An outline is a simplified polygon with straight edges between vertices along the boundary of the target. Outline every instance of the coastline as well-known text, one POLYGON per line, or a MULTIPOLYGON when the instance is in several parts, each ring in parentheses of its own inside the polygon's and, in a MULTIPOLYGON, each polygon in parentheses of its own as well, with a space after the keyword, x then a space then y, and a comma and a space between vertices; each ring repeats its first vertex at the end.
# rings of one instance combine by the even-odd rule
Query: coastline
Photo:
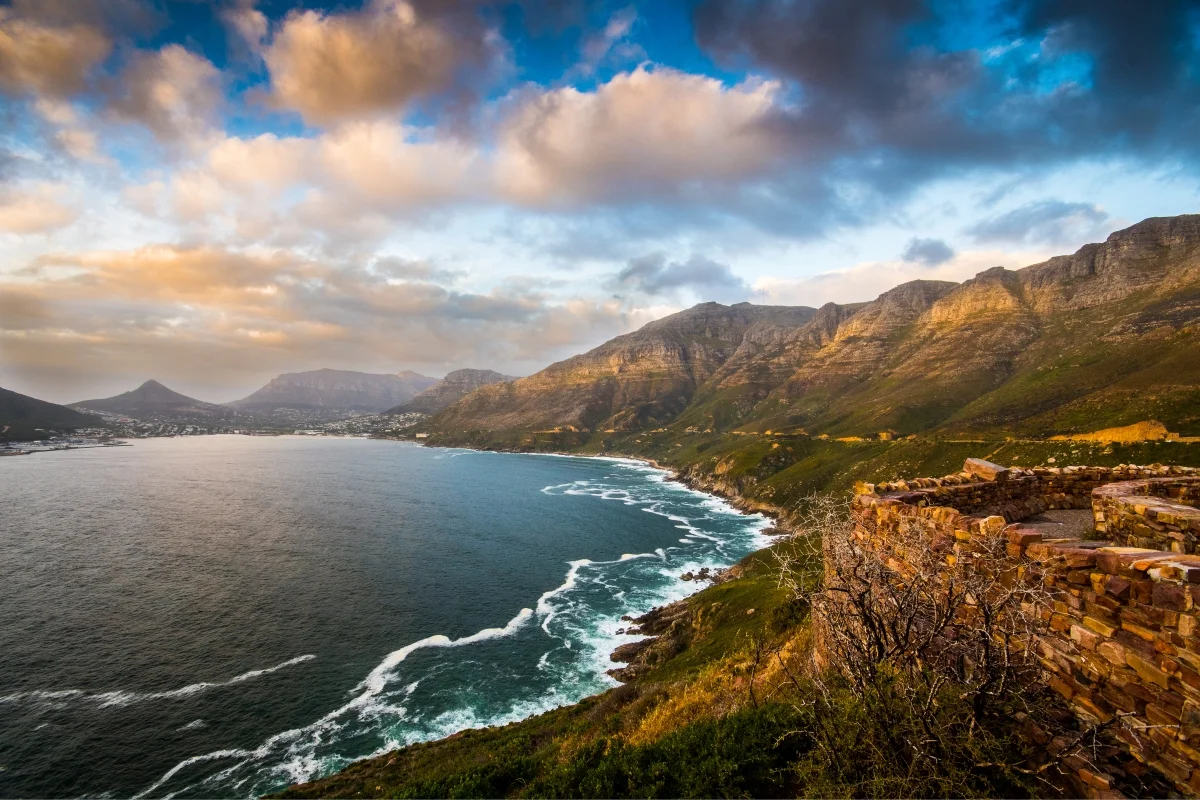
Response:
MULTIPOLYGON (((470 730, 498 728, 563 707, 574 707, 621 685, 609 669, 625 666, 610 659, 616 648, 636 642, 653 642, 654 632, 632 630, 626 617, 642 617, 664 607, 686 602, 693 595, 709 587, 708 581, 680 581, 680 575, 707 566, 715 573, 723 572, 769 544, 761 534, 773 521, 724 497, 691 484, 677 471, 652 459, 613 454, 543 453, 438 446, 429 455, 446 452, 539 455, 577 460, 576 464, 593 463, 581 476, 599 480, 598 488, 571 489, 570 494, 585 494, 640 507, 658 516, 668 517, 676 528, 697 526, 696 549, 686 544, 676 551, 667 543, 632 542, 633 550, 606 561, 579 560, 567 562, 570 567, 562 583, 537 597, 537 609, 524 609, 502 627, 486 628, 456 639, 438 634, 411 642, 401 638, 383 660, 361 681, 345 704, 315 720, 271 737, 256 749, 216 755, 216 751, 184 759, 142 794, 158 791, 183 768, 217 758, 229 758, 230 769, 257 770, 275 756, 271 749, 288 748, 357 715, 360 709, 375 706, 389 674, 413 652, 458 647, 545 627, 562 611, 555 607, 546 619, 542 605, 570 607, 571 600, 559 597, 564 591, 571 597, 577 580, 581 586, 592 585, 597 573, 612 581, 610 570, 617 569, 628 576, 629 586, 638 588, 617 606, 599 605, 586 612, 588 623, 582 651, 577 641, 573 649, 587 660, 576 664, 571 674, 552 672, 555 691, 539 696, 536 703, 522 701, 497 717, 490 716, 471 720, 466 713, 457 727, 423 731, 431 738, 395 739, 386 750, 371 752, 350 762, 330 763, 317 774, 295 773, 288 784, 331 777, 356 764, 409 745, 443 740, 470 730), (647 488, 629 489, 633 496, 611 496, 605 487, 629 485, 647 488), (631 573, 622 564, 644 564, 631 573), (716 550, 702 538, 722 542, 716 550), (641 575, 646 569, 657 573, 651 577, 641 575), (670 498, 662 508, 657 505, 662 498, 670 498), (660 544, 670 553, 653 549, 660 544)), ((475 702, 468 690, 460 702, 468 704, 475 702)), ((535 595, 518 601, 532 607, 535 595)), ((590 507, 585 504, 577 507, 586 516, 590 507)), ((408 446, 424 443, 398 440, 408 446)), ((559 634, 560 621, 553 626, 554 634, 559 634)), ((559 469, 550 469, 547 475, 558 475, 559 469)))
POLYGON ((549 456, 605 460, 619 460, 643 464, 667 473, 667 480, 681 485, 690 490, 702 493, 723 501, 741 513, 748 515, 759 514, 771 519, 773 528, 779 532, 775 536, 795 533, 793 523, 788 519, 786 511, 781 507, 748 498, 741 494, 735 485, 695 469, 682 471, 646 456, 619 453, 599 455, 554 450, 538 451, 493 448, 489 449, 440 444, 414 440, 398 439, 397 441, 411 441, 419 446, 434 449, 457 449, 478 452, 549 456))

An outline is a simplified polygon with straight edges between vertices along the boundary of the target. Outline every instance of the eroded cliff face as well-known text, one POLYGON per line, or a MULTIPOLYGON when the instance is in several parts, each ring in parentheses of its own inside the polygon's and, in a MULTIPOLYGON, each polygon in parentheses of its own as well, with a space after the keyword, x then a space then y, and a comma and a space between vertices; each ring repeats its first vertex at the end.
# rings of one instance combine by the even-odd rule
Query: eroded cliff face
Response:
POLYGON ((474 369, 460 369, 451 372, 435 384, 417 394, 407 402, 391 409, 386 413, 395 414, 408 412, 435 413, 444 409, 481 387, 517 379, 492 370, 474 369))
POLYGON ((868 435, 891 428, 903 434, 934 430, 1048 434, 1074 432, 1154 418, 1175 429, 1200 431, 1200 215, 1149 219, 1076 252, 1018 270, 992 268, 963 283, 915 281, 896 287, 869 303, 803 308, 703 305, 658 321, 515 383, 477 390, 435 420, 437 431, 528 430, 626 431, 673 425, 719 430, 804 430, 811 434, 868 435))
POLYGON ((639 331, 616 338, 587 353, 559 362, 532 376, 501 386, 483 387, 440 415, 435 424, 444 429, 526 429, 627 430, 668 423, 687 407, 698 387, 707 383, 738 348, 751 329, 771 327, 795 329, 811 318, 815 311, 805 307, 766 307, 741 304, 729 307, 708 302, 647 325, 639 331))

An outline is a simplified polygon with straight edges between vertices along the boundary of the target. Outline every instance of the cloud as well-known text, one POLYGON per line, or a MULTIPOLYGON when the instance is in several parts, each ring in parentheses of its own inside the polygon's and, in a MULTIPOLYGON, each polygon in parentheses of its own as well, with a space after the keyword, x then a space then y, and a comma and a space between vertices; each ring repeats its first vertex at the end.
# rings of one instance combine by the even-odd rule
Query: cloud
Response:
POLYGON ((705 300, 742 301, 750 294, 750 287, 727 266, 701 255, 693 255, 685 262, 668 262, 664 254, 656 253, 631 260, 612 280, 618 290, 633 291, 652 296, 677 296, 680 290, 689 290, 705 300))
POLYGON ((610 58, 619 58, 623 60, 645 57, 644 51, 638 46, 624 41, 632 31, 638 17, 636 8, 631 6, 614 13, 602 30, 585 38, 581 48, 582 61, 577 69, 584 74, 590 75, 604 62, 610 58))
POLYGON ((197 383, 194 364, 203 363, 211 392, 232 400, 279 372, 327 366, 394 372, 400 365, 436 372, 466 363, 481 363, 512 372, 530 371, 649 320, 615 300, 580 297, 552 298, 536 289, 536 282, 505 282, 486 292, 460 291, 438 283, 448 275, 432 265, 381 258, 368 265, 319 261, 286 250, 264 249, 236 250, 218 246, 153 245, 135 249, 48 254, 18 275, 0 276, 0 298, 20 298, 21 315, 6 316, 0 330, 6 373, 47 388, 46 394, 71 401, 88 380, 105 383, 140 380, 149 370, 162 380, 197 383))
POLYGON ((60 199, 65 193, 64 187, 51 184, 40 184, 23 190, 14 188, 0 189, 0 232, 21 235, 53 232, 70 224, 79 216, 78 210, 60 199))
POLYGON ((979 243, 1034 244, 1050 244, 1103 238, 1113 226, 1108 213, 1091 203, 1061 201, 1054 198, 1029 203, 976 223, 966 230, 979 243))
POLYGON ((437 14, 432 6, 427 8, 402 0, 371 0, 362 10, 337 14, 308 11, 290 13, 263 52, 270 74, 273 101, 279 106, 297 111, 310 123, 326 125, 345 119, 401 109, 412 102, 451 90, 464 79, 467 68, 480 71, 497 56, 498 42, 471 13, 437 14))
POLYGON ((64 97, 83 91, 90 72, 108 56, 112 46, 108 36, 89 25, 73 24, 59 27, 45 25, 18 15, 10 9, 0 8, 0 90, 13 94, 32 94, 45 97, 64 97))
POLYGON ((901 255, 902 261, 919 263, 928 266, 936 266, 952 259, 956 252, 940 239, 926 238, 914 238, 909 241, 901 255))
POLYGON ((855 196, 860 221, 894 205, 883 200, 905 196, 934 178, 971 169, 1026 169, 1101 155, 1160 163, 1165 156, 1195 164, 1200 157, 1199 141, 1187 132, 1200 125, 1200 86, 1194 68, 1200 48, 1193 3, 1167 1, 1144 10, 1138 3, 1041 0, 1000 0, 981 13, 976 6, 911 0, 867 0, 858 4, 830 0, 748 0, 738 3, 706 0, 694 8, 697 42, 727 68, 759 70, 794 85, 798 102, 769 122, 805 159, 792 165, 813 181, 830 183, 855 196), (983 41, 962 36, 970 29, 983 41))
POLYGON ((427 260, 419 259, 407 259, 388 256, 376 259, 371 266, 371 271, 391 281, 423 281, 444 284, 452 283, 465 276, 465 272, 436 266, 427 260))
POLYGON ((792 279, 762 278, 754 282, 753 289, 764 303, 818 307, 826 302, 851 303, 872 300, 885 291, 912 280, 941 280, 962 282, 991 267, 1004 266, 1013 269, 1045 261, 1053 253, 1036 249, 1013 251, 990 249, 958 252, 952 259, 933 265, 927 265, 908 260, 859 263, 848 268, 792 279))
POLYGON ((240 0, 236 4, 221 11, 219 16, 221 20, 236 36, 239 41, 253 53, 261 53, 267 39, 269 30, 269 21, 265 14, 255 7, 255 0, 240 0))
POLYGON ((644 66, 616 76, 591 93, 567 87, 522 95, 502 122, 496 159, 497 180, 502 192, 515 201, 539 206, 574 205, 589 202, 636 202, 705 192, 715 185, 727 185, 763 177, 782 156, 781 147, 770 129, 761 124, 773 112, 780 86, 776 82, 751 79, 729 88, 719 80, 660 67, 652 70, 644 66))
POLYGON ((198 139, 210 131, 213 115, 222 102, 221 74, 211 62, 177 44, 172 44, 152 52, 138 52, 113 87, 110 107, 118 117, 143 124, 161 140, 169 142, 191 139, 198 139))

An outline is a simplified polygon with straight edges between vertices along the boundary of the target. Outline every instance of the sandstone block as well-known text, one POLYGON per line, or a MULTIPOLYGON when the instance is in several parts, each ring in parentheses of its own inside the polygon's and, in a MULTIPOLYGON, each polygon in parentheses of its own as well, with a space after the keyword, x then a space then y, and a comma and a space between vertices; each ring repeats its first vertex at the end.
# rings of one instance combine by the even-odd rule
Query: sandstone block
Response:
POLYGON ((1126 666, 1125 656, 1126 652, 1125 647, 1115 641, 1110 640, 1100 642, 1096 648, 1098 653, 1113 665, 1122 667, 1126 666))
POLYGON ((1131 652, 1126 652, 1126 662, 1138 675, 1142 680, 1165 689, 1169 688, 1169 676, 1155 664, 1131 652))
POLYGON ((1093 616, 1085 616, 1083 619, 1083 624, 1086 628, 1099 635, 1108 638, 1113 636, 1117 630, 1116 626, 1110 624, 1093 616))
POLYGON ((1119 600, 1124 600, 1128 598, 1130 594, 1131 582, 1117 575, 1111 575, 1105 586, 1106 593, 1119 600))
POLYGON ((1183 611, 1187 609, 1188 596, 1183 587, 1175 584, 1167 583, 1155 583, 1152 592, 1152 601, 1155 606, 1176 611, 1183 611))
POLYGON ((968 458, 964 464, 963 471, 974 477, 984 480, 991 481, 1002 480, 1008 478, 1010 473, 1009 469, 994 463, 979 458, 968 458))
POLYGON ((1101 637, 1097 634, 1079 625, 1072 625, 1070 631, 1070 637, 1076 644, 1089 650, 1095 650, 1100 641, 1101 637))

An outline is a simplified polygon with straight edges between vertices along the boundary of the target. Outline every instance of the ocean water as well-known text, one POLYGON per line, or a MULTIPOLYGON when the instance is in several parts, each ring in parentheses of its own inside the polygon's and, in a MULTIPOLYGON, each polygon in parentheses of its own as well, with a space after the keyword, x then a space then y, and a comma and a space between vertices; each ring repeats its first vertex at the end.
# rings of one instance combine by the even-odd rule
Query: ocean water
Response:
POLYGON ((0 460, 0 796, 250 797, 336 771, 354 760, 467 728, 517 720, 613 687, 608 653, 626 640, 620 618, 684 596, 696 587, 677 578, 683 571, 727 565, 763 545, 764 520, 666 480, 663 472, 629 461, 432 449, 399 442, 322 438, 220 436, 139 441, 131 447, 40 454, 0 460))

